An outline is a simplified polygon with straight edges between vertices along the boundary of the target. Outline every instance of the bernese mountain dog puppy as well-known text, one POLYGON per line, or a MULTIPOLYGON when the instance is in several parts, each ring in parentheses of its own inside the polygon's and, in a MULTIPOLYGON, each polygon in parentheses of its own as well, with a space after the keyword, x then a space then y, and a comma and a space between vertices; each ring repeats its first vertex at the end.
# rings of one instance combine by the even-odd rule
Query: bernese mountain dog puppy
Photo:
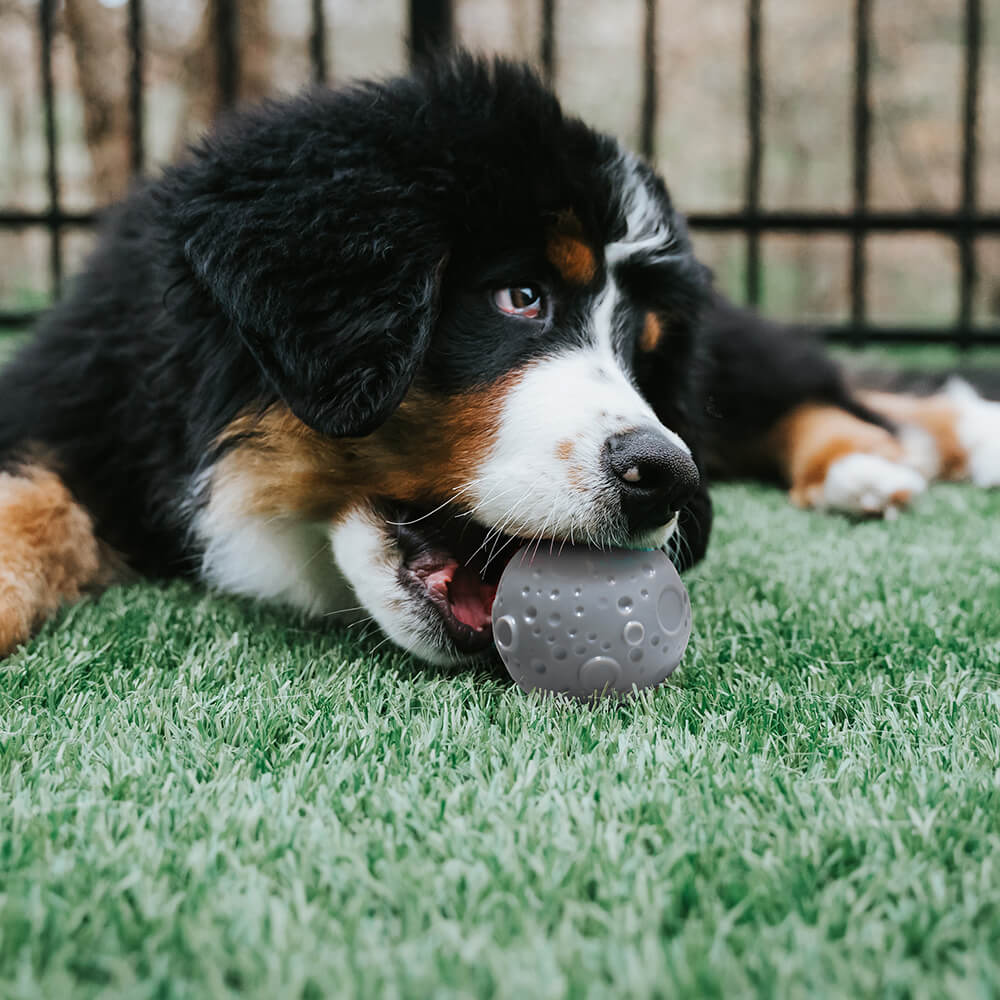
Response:
POLYGON ((223 121, 188 157, 111 212, 87 268, 0 377, 0 653, 11 651, 62 603, 131 573, 193 575, 222 590, 287 605, 311 615, 372 616, 389 637, 424 660, 450 664, 491 647, 490 609, 500 571, 523 539, 631 547, 670 546, 683 567, 704 554, 712 516, 705 483, 712 472, 775 477, 804 505, 885 513, 921 490, 930 475, 966 475, 981 427, 979 398, 859 396, 813 344, 730 306, 714 293, 661 178, 639 158, 567 114, 527 67, 459 54, 403 78, 311 93, 251 109, 223 121))

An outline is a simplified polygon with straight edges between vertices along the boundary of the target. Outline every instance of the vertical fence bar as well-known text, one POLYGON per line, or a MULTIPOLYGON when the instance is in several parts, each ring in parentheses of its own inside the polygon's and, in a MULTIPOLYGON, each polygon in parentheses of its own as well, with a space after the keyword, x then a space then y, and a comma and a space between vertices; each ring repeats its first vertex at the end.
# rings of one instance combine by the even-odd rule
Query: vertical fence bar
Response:
POLYGON ((129 90, 130 164, 133 175, 140 175, 144 168, 145 159, 144 138, 144 13, 142 0, 128 0, 128 43, 130 51, 129 90))
POLYGON ((965 0, 963 121, 962 126, 961 198, 961 227, 958 240, 960 279, 957 342, 959 347, 966 348, 970 345, 973 314, 973 299, 976 281, 975 236, 975 215, 977 206, 978 156, 978 115, 982 35, 982 13, 981 0, 965 0))
POLYGON ((448 48, 451 44, 454 32, 452 0, 410 0, 409 9, 409 32, 411 64, 418 64, 436 52, 448 48))
POLYGON ((539 55, 543 78, 549 87, 554 86, 556 69, 555 40, 555 0, 542 0, 541 7, 541 30, 539 55))
POLYGON ((867 272, 866 231, 860 223, 868 210, 870 181, 871 117, 870 72, 871 0, 856 0, 855 13, 855 78, 853 120, 853 206, 855 225, 852 237, 850 283, 851 321, 854 332, 852 343, 861 347, 865 339, 863 331, 867 318, 866 276, 867 272))
POLYGON ((237 0, 214 0, 214 22, 216 61, 216 79, 220 106, 225 109, 230 107, 237 101, 240 70, 237 33, 238 23, 237 0))
POLYGON ((745 294, 747 302, 753 305, 759 304, 761 297, 761 268, 759 215, 763 149, 763 106, 762 21, 761 0, 748 0, 747 16, 747 106, 748 148, 745 184, 745 211, 747 216, 745 294))
POLYGON ((640 150, 647 160, 652 161, 655 155, 655 136, 658 105, 658 80, 656 24, 657 0, 645 0, 645 12, 643 33, 643 80, 640 131, 640 150))
POLYGON ((41 52, 41 72, 44 108, 45 133, 47 154, 46 177, 49 207, 50 261, 50 273, 51 291, 54 296, 58 295, 61 288, 63 269, 61 237, 61 223, 60 190, 58 168, 58 143, 55 104, 55 93, 52 62, 55 0, 41 0, 39 7, 39 21, 41 52))
POLYGON ((324 0, 311 0, 311 20, 310 53, 314 82, 322 84, 328 80, 328 64, 326 34, 326 22, 324 0))

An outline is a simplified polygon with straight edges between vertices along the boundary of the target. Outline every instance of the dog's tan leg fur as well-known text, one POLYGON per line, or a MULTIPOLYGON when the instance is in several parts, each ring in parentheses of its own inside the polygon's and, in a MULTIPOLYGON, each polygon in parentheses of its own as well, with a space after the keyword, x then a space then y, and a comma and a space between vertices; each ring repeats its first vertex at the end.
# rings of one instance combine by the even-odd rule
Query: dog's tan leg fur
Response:
MULTIPOLYGON (((889 431, 864 421, 835 406, 812 404, 805 404, 792 411, 781 420, 770 433, 769 451, 777 460, 780 473, 788 486, 791 501, 800 507, 817 506, 832 463, 853 454, 869 454, 895 462, 903 460, 903 446, 889 431)), ((909 500, 909 496, 900 494, 892 499, 901 505, 909 500)))
POLYGON ((859 395, 859 399, 872 410, 888 418, 902 427, 910 426, 919 428, 929 436, 937 453, 938 466, 936 476, 942 479, 954 481, 966 478, 968 473, 968 454, 961 442, 957 430, 959 415, 956 406, 944 395, 920 396, 880 392, 867 392, 859 395))
POLYGON ((4 656, 29 637, 35 628, 64 602, 77 599, 85 589, 103 581, 106 567, 90 516, 73 498, 58 476, 47 468, 37 464, 23 467, 12 473, 0 471, 0 656, 4 656))

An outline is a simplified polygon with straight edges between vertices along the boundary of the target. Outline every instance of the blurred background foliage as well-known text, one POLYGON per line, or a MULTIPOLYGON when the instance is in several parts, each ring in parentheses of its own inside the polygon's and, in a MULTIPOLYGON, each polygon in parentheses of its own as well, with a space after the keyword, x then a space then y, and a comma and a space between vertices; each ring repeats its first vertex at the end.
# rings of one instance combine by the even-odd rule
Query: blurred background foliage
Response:
MULTIPOLYGON (((871 208, 954 210, 959 200, 962 4, 955 0, 875 0, 872 57, 873 124, 871 208)), ((852 4, 842 0, 763 0, 765 101, 762 207, 766 209, 849 209, 851 200, 852 4)), ((659 55, 658 162, 680 207, 690 212, 740 208, 747 147, 745 117, 746 17, 739 0, 662 0, 657 21, 659 55)), ((64 0, 58 7, 54 56, 63 204, 69 210, 91 210, 121 195, 128 183, 126 6, 119 0, 64 0)), ((556 21, 556 88, 568 108, 634 146, 638 146, 643 0, 563 0, 556 21)), ((218 109, 209 0, 146 0, 146 143, 149 168, 175 158, 218 109)), ((37 0, 0 0, 0 206, 36 210, 46 208, 44 128, 39 71, 37 0)), ((954 241, 936 235, 871 236, 867 293, 873 322, 947 324, 956 310, 957 258, 954 241)), ((834 322, 848 318, 849 236, 764 236, 764 306, 771 314, 834 322)), ((292 91, 309 80, 309 0, 240 0, 241 99, 292 91)), ((407 65, 405 0, 325 0, 329 70, 333 83, 358 75, 385 75, 407 65)), ((472 48, 536 59, 542 18, 539 0, 455 0, 458 39, 472 48)), ((979 201, 984 210, 1000 209, 1000 0, 985 0, 979 201)), ((48 299, 46 231, 0 232, 0 305, 19 309, 36 307, 48 299)), ((739 234, 700 234, 695 245, 728 291, 741 293, 744 241, 739 234)), ((976 246, 979 275, 975 306, 976 322, 994 322, 1000 314, 1000 238, 980 238, 976 246)), ((68 268, 73 269, 91 244, 90 233, 67 229, 63 239, 68 268)))

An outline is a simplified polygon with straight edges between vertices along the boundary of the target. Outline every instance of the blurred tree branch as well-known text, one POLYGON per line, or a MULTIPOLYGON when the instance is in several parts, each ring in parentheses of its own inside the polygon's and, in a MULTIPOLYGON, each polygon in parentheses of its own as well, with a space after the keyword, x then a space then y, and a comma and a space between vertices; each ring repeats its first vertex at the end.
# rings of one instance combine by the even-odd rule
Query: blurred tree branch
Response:
MULTIPOLYGON (((178 137, 181 144, 191 137, 191 133, 208 125, 224 107, 219 84, 215 32, 217 0, 207 0, 193 44, 182 60, 180 74, 185 106, 182 122, 183 134, 178 137)), ((270 93, 272 78, 270 57, 272 44, 268 0, 240 0, 237 45, 239 53, 239 74, 237 96, 240 101, 259 99, 270 93)))
POLYGON ((92 182, 97 204, 105 204, 122 196, 127 189, 130 175, 128 127, 128 99, 129 57, 121 11, 104 7, 96 0, 65 0, 64 21, 74 57, 83 104, 85 136, 92 164, 92 182))
MULTIPOLYGON (((85 137, 91 162, 94 195, 98 205, 114 201, 126 193, 130 178, 128 99, 129 59, 123 8, 107 8, 97 0, 65 0, 64 24, 74 58, 83 107, 85 137)), ((178 145, 182 145, 196 132, 208 125, 224 107, 218 79, 215 29, 217 0, 206 0, 194 42, 180 61, 178 72, 184 107, 178 145)), ((271 88, 271 34, 268 16, 268 0, 240 0, 237 44, 239 55, 238 99, 254 100, 268 94, 271 88)), ((9 0, 0 1, 22 12, 24 7, 9 0)))

